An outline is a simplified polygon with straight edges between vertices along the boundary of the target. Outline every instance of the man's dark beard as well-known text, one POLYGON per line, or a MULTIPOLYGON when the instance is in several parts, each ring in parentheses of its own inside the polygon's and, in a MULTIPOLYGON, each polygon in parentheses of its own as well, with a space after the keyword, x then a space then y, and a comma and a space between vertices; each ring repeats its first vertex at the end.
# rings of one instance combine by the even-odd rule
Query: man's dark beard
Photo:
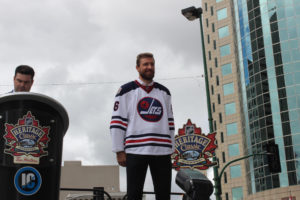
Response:
POLYGON ((146 73, 142 73, 140 74, 142 78, 148 81, 152 81, 154 76, 154 73, 153 73, 150 75, 146 75, 146 73))

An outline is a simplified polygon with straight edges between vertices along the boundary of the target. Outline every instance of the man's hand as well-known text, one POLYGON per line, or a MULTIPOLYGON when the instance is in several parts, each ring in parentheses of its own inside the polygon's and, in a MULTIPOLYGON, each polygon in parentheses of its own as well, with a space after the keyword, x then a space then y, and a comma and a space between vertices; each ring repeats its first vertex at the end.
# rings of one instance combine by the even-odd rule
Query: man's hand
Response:
POLYGON ((125 167, 126 165, 126 153, 123 151, 119 152, 116 153, 117 158, 117 162, 118 162, 120 166, 125 167))

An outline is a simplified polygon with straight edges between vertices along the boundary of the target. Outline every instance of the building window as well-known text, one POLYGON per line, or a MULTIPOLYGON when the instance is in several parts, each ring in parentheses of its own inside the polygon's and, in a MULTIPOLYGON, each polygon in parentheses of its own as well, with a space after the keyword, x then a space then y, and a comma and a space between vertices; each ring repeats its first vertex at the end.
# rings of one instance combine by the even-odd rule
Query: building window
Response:
POLYGON ((214 122, 214 129, 216 132, 217 129, 217 125, 215 120, 214 122))
POLYGON ((206 26, 209 27, 208 17, 207 19, 206 17, 206 26))
POLYGON ((225 104, 225 115, 229 115, 237 113, 236 112, 235 103, 234 102, 232 103, 225 104))
POLYGON ((209 45, 210 41, 210 35, 208 33, 207 38, 207 42, 209 45))
POLYGON ((219 93, 218 96, 218 104, 221 104, 221 98, 219 93))
POLYGON ((232 188, 232 199, 236 200, 243 199, 243 191, 242 187, 235 187, 237 188, 232 188))
POLYGON ((211 87, 211 94, 214 95, 214 88, 212 84, 211 87))
POLYGON ((213 102, 212 107, 213 112, 215 112, 215 102, 214 104, 213 102))
POLYGON ((237 124, 235 121, 234 123, 226 124, 226 130, 227 136, 233 135, 238 133, 237 124))
POLYGON ((213 40, 213 46, 216 51, 216 40, 213 40))
POLYGON ((229 157, 236 156, 240 155, 239 150, 239 144, 232 144, 228 145, 228 153, 229 157))
POLYGON ((227 18, 227 8, 224 8, 217 11, 217 20, 222 20, 226 18, 227 18))
POLYGON ((209 50, 208 55, 209 60, 211 60, 211 50, 210 52, 209 50))
POLYGON ((230 50, 230 44, 226 44, 228 45, 221 46, 220 49, 220 55, 221 57, 225 56, 230 55, 231 51, 230 50))
POLYGON ((222 70, 222 75, 225 76, 231 74, 232 74, 232 67, 231 63, 229 63, 221 66, 222 70))
POLYGON ((223 92, 224 96, 229 95, 234 93, 234 83, 227 83, 229 84, 224 84, 223 87, 223 92))
POLYGON ((224 172, 224 183, 227 183, 227 174, 228 173, 224 172))
POLYGON ((207 11, 207 3, 205 3, 205 11, 207 11))
POLYGON ((222 113, 219 113, 219 123, 222 123, 222 113))
POLYGON ((221 143, 224 143, 224 135, 222 131, 221 134, 221 143))
POLYGON ((212 17, 214 13, 213 6, 211 6, 211 15, 212 17))
POLYGON ((212 25, 212 32, 215 32, 215 27, 213 22, 212 25))
POLYGON ((228 193, 225 193, 225 200, 229 200, 229 196, 228 193))
POLYGON ((220 77, 216 76, 216 83, 217 87, 219 84, 219 78, 220 77))
POLYGON ((215 66, 217 69, 218 65, 218 61, 216 57, 215 59, 215 66))
POLYGON ((224 164, 226 162, 225 153, 226 152, 222 152, 222 160, 224 164))
POLYGON ((228 26, 223 26, 225 27, 222 27, 218 29, 218 33, 219 39, 229 36, 229 30, 228 26))
POLYGON ((236 166, 231 166, 230 169, 230 177, 232 178, 236 178, 241 177, 241 165, 234 165, 236 166))
POLYGON ((210 77, 212 77, 212 68, 208 69, 210 70, 210 77))

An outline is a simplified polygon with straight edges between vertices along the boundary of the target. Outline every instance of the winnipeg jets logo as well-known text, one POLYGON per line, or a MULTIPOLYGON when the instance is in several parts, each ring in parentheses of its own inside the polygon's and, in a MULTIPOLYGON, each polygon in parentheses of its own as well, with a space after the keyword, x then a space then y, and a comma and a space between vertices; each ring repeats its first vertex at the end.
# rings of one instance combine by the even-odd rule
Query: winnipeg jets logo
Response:
POLYGON ((137 110, 142 119, 143 119, 146 121, 152 122, 156 122, 160 120, 162 117, 163 113, 163 109, 162 105, 158 100, 151 97, 145 97, 139 101, 137 106, 137 110))

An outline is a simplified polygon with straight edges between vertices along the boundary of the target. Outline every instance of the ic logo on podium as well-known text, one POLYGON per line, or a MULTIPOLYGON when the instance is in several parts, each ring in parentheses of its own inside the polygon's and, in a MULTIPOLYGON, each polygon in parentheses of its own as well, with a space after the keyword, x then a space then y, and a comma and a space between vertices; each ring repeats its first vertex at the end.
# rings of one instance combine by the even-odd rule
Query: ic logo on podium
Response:
POLYGON ((20 169, 19 169, 15 175, 14 180, 15 187, 19 193, 23 195, 28 196, 32 195, 38 192, 41 186, 42 180, 40 173, 34 168, 32 167, 24 167, 20 169))

